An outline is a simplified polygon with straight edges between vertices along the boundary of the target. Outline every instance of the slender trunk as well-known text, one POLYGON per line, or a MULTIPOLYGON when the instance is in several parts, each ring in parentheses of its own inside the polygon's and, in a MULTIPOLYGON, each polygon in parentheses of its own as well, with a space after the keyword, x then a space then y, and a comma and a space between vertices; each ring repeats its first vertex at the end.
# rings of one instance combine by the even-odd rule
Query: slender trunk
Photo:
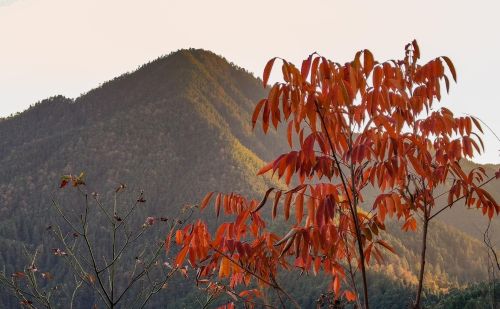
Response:
MULTIPOLYGON (((349 251, 349 247, 348 247, 346 238, 344 238, 345 247, 348 258, 348 266, 349 274, 354 291, 357 296, 359 294, 358 289, 356 283, 355 273, 353 270, 351 261, 351 257, 352 257, 349 251)), ((356 300, 356 308, 362 308, 361 303, 359 297, 357 297, 356 300)))
POLYGON ((421 308, 421 296, 423 288, 423 284, 425 268, 426 258, 427 236, 429 220, 429 213, 425 205, 424 214, 423 234, 422 243, 420 263, 420 268, 418 282, 418 286, 414 308, 417 309, 421 308))
POLYGON ((112 223, 112 252, 110 281, 111 289, 110 287, 111 301, 111 308, 115 308, 115 275, 116 243, 116 219, 118 215, 117 212, 117 197, 115 192, 113 211, 113 215, 114 215, 112 223))
POLYGON ((365 260, 364 253, 361 236, 361 231, 357 215, 357 211, 356 207, 353 207, 353 212, 355 212, 354 217, 356 231, 356 235, 358 247, 360 258, 361 269, 363 285, 364 299, 364 305, 365 309, 369 309, 369 305, 368 290, 366 273, 365 260))
MULTIPOLYGON (((366 273, 365 259, 364 252, 361 235, 362 235, 359 219, 357 215, 358 209, 358 197, 356 189, 354 182, 355 177, 354 166, 352 163, 350 167, 351 175, 351 183, 352 187, 351 190, 353 194, 352 201, 351 211, 353 212, 353 216, 356 230, 356 235, 361 265, 361 270, 363 283, 364 301, 365 309, 369 309, 368 293, 368 289, 366 273)), ((352 151, 352 133, 351 134, 349 147, 352 151)))
MULTIPOLYGON (((354 200, 350 198, 348 184, 346 180, 338 159, 330 136, 322 113, 321 112, 317 101, 315 100, 316 111, 320 118, 321 124, 325 133, 336 165, 339 171, 340 176, 343 187, 350 206, 350 211, 354 221, 355 226, 356 238, 358 246, 358 250, 360 258, 360 265, 362 276, 363 283, 364 305, 364 309, 369 309, 369 303, 367 282, 365 262, 364 253, 361 235, 361 230, 357 214, 357 206, 354 200)), ((353 172, 352 165, 351 167, 351 172, 353 172)), ((351 181, 354 182, 354 177, 351 181)))
POLYGON ((113 236, 112 251, 112 260, 111 260, 113 264, 111 266, 111 283, 110 281, 111 287, 110 291, 111 297, 111 308, 115 308, 115 301, 114 297, 115 293, 115 266, 114 264, 116 256, 116 227, 114 223, 113 223, 112 229, 113 228, 112 238, 113 236))

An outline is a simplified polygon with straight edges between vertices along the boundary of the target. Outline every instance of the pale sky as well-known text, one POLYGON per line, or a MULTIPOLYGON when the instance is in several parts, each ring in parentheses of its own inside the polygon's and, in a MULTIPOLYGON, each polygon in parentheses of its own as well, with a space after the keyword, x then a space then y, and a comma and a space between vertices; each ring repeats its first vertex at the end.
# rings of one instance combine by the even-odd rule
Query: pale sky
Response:
MULTIPOLYGON (((85 0, 0 0, 0 118, 23 110, 36 101, 58 94, 73 98, 123 73, 136 69, 139 65, 175 50, 192 47, 208 49, 260 76, 267 59, 278 55, 297 64, 314 50, 337 62, 349 61, 357 50, 369 48, 379 61, 402 57, 404 45, 414 38, 418 40, 424 60, 447 54, 454 61, 458 74, 458 84, 452 86, 450 95, 444 101, 458 116, 467 113, 480 117, 500 136, 500 93, 499 89, 500 53, 500 4, 496 1, 403 1, 399 0, 357 1, 290 1, 243 1, 233 0, 221 1, 85 0)), ((485 154, 477 158, 478 162, 500 163, 500 142, 486 129, 484 139, 487 148, 485 154)))

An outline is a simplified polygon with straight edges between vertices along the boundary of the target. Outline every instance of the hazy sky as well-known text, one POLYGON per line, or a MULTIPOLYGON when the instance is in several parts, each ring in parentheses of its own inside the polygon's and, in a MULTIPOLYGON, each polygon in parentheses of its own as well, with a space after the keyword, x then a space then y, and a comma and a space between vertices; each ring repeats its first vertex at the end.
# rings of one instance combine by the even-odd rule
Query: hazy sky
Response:
MULTIPOLYGON (((59 93, 73 98, 122 73, 133 70, 143 63, 180 48, 196 47, 211 50, 260 76, 267 60, 276 55, 298 63, 314 50, 339 62, 350 60, 356 51, 366 48, 371 50, 380 61, 402 56, 404 44, 417 38, 425 60, 445 54, 453 60, 458 72, 458 84, 453 86, 445 101, 456 114, 471 113, 481 118, 500 136, 500 93, 499 89, 500 51, 500 6, 497 1, 384 1, 269 1, 215 1, 184 1, 36 0, 0 0, 0 116, 5 116, 25 109, 34 102, 59 93)), ((500 163, 500 143, 489 131, 484 138, 487 148, 486 153, 476 160, 480 162, 500 163)))

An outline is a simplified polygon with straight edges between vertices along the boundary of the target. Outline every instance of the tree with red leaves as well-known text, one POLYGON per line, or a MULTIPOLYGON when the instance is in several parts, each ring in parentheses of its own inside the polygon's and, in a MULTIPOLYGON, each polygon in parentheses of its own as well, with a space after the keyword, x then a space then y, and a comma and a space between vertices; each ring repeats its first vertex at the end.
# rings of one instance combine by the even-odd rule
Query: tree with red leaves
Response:
MULTIPOLYGON (((395 251, 382 237, 386 217, 396 217, 403 221, 403 229, 416 231, 416 214, 423 213, 424 223, 422 278, 425 264, 425 241, 428 222, 442 211, 433 212, 437 189, 449 184, 448 199, 450 206, 463 198, 468 206, 475 205, 491 218, 500 208, 493 198, 480 184, 485 179, 484 170, 475 170, 466 174, 459 161, 480 151, 481 140, 472 128, 482 129, 474 117, 454 117, 451 111, 443 107, 435 110, 436 101, 440 101, 443 85, 449 90, 450 81, 446 71, 456 80, 455 68, 448 57, 438 57, 424 64, 419 64, 420 50, 414 41, 405 47, 404 59, 377 62, 369 50, 358 51, 352 61, 342 64, 331 61, 315 53, 304 60, 300 69, 283 59, 272 58, 264 68, 263 81, 265 88, 276 60, 281 60, 282 81, 271 86, 268 96, 257 103, 252 120, 254 127, 260 117, 264 133, 283 124, 291 150, 279 156, 260 170, 258 174, 272 173, 288 185, 295 183, 289 189, 269 188, 261 201, 250 200, 238 194, 208 193, 199 206, 203 210, 213 199, 216 215, 231 216, 232 220, 221 224, 212 234, 205 222, 201 220, 176 232, 175 241, 181 248, 176 258, 177 267, 187 260, 197 271, 197 280, 212 285, 207 279, 216 276, 229 282, 227 289, 231 290, 238 285, 248 285, 254 280, 259 287, 272 287, 280 297, 286 296, 296 307, 300 307, 278 283, 275 277, 279 271, 297 268, 307 273, 325 273, 331 277, 331 287, 335 299, 344 298, 358 303, 360 307, 369 308, 366 270, 372 256, 379 264, 383 258, 383 251, 395 251), (272 222, 261 212, 273 195, 271 216, 273 221, 280 213, 291 226, 285 235, 278 235, 267 228, 272 222), (372 204, 364 198, 369 190, 378 192, 372 204), (356 285, 356 268, 361 271, 362 287, 356 285)), ((245 291, 244 295, 232 293, 252 305, 259 293, 245 291)), ((414 307, 420 307, 421 281, 414 307)))

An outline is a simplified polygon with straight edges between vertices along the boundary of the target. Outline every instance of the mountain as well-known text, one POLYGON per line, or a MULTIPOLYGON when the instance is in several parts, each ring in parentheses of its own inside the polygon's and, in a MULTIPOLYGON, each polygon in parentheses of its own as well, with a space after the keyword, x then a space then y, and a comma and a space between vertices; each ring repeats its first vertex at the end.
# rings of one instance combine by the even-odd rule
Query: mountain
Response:
MULTIPOLYGON (((74 100, 58 96, 42 101, 20 114, 0 122, 0 197, 2 228, 7 221, 44 212, 46 205, 62 174, 85 171, 91 184, 97 189, 103 191, 124 181, 132 188, 145 188, 153 205, 166 205, 171 207, 197 201, 205 191, 221 188, 248 193, 259 192, 266 187, 259 178, 253 177, 257 168, 270 158, 269 148, 279 151, 285 146, 276 139, 264 139, 252 132, 250 121, 253 104, 264 93, 257 80, 243 70, 233 67, 223 59, 205 51, 195 50, 183 50, 143 66, 133 73, 124 75, 101 86, 74 100)), ((14 230, 1 232, 2 237, 14 239, 14 230)), ((32 240, 35 235, 34 230, 26 239, 32 240)))
MULTIPOLYGON (((288 149, 288 145, 274 131, 264 136, 259 130, 252 131, 250 119, 256 102, 266 94, 259 81, 243 69, 208 51, 191 49, 181 50, 146 64, 132 72, 105 83, 74 100, 58 95, 35 104, 25 111, 0 121, 0 264, 10 273, 23 265, 18 258, 23 245, 33 246, 44 242, 43 230, 52 222, 51 202, 53 198, 62 199, 67 205, 76 202, 60 196, 58 185, 61 175, 86 171, 88 188, 101 193, 110 192, 121 183, 126 183, 131 191, 145 190, 148 214, 158 216, 168 215, 186 203, 197 203, 207 191, 235 191, 258 198, 274 180, 255 176, 257 170, 266 162, 288 149)), ((435 291, 445 291, 449 288, 487 279, 487 269, 484 262, 485 250, 475 226, 482 227, 486 219, 474 211, 456 207, 444 213, 442 222, 433 223, 430 239, 429 262, 429 282, 435 291)), ((420 243, 417 234, 401 232, 398 223, 389 224, 391 242, 401 255, 388 257, 388 264, 373 269, 393 281, 409 285, 414 284, 420 243)), ((492 184, 490 188, 500 200, 499 193, 492 184)), ((498 220, 491 229, 500 230, 498 220)), ((488 166, 490 173, 498 167, 488 166)))

